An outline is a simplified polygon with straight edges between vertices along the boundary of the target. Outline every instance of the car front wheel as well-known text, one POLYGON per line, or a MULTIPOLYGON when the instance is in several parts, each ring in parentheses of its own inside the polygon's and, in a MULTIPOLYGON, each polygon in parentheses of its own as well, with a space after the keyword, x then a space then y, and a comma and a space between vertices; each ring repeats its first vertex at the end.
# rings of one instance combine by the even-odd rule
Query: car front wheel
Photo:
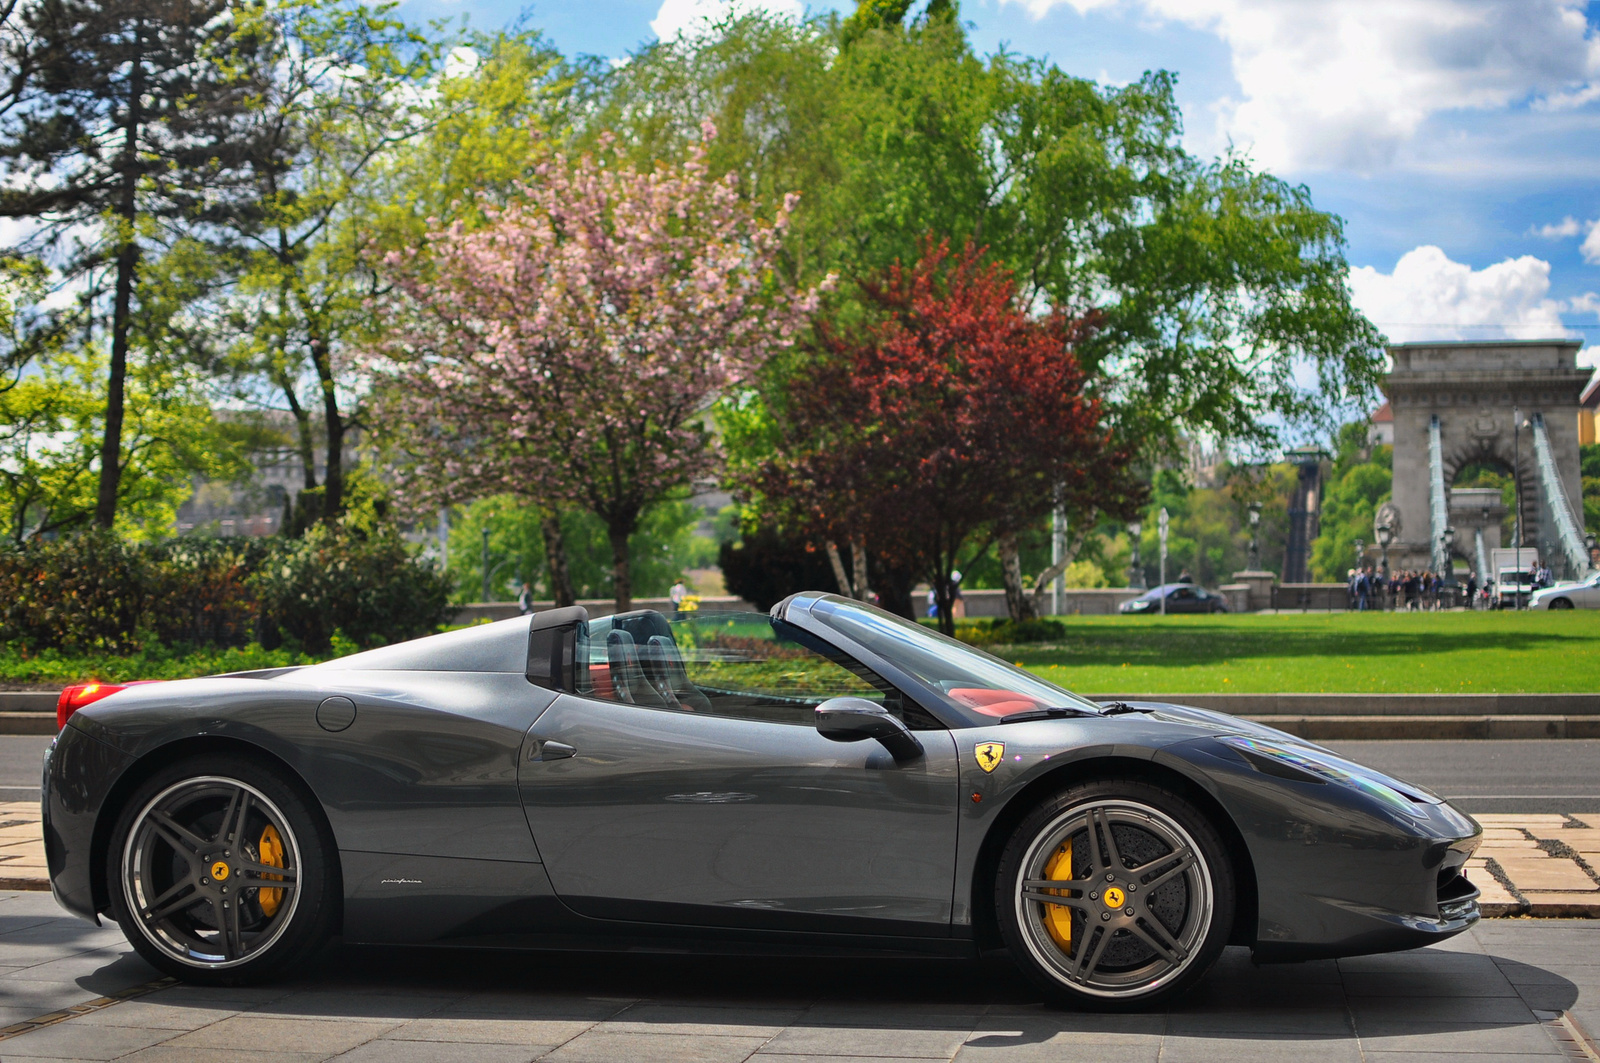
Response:
POLYGON ((1563 598, 1557 598, 1550 602, 1548 608, 1552 610, 1569 610, 1574 608, 1573 604, 1570 600, 1563 598))
POLYGON ((298 791, 275 772, 251 760, 231 755, 182 760, 157 772, 134 792, 118 818, 107 859, 112 913, 141 957, 170 975, 200 984, 236 984, 261 979, 308 957, 328 939, 337 906, 336 855, 324 825, 298 791))
POLYGON ((1023 970, 1055 1000, 1105 1010, 1145 1007, 1177 996, 1193 986, 1215 962, 1231 932, 1236 899, 1231 864, 1219 834, 1202 813, 1178 794, 1139 780, 1105 780, 1076 785, 1047 800, 1022 819, 1001 855, 995 908, 1006 944, 1023 970))

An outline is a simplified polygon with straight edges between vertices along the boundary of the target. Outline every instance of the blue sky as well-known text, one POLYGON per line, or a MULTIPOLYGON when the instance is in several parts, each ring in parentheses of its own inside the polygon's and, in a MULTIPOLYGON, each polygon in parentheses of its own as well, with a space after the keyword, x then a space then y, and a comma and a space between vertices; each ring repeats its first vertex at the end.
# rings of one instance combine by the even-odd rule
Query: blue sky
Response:
MULTIPOLYGON (((1189 149, 1210 156, 1235 144, 1278 175, 1308 185, 1318 206, 1345 218, 1356 301, 1393 340, 1533 338, 1566 332, 1600 345, 1600 0, 964 0, 960 9, 979 50, 1009 49, 1049 59, 1072 74, 1120 83, 1154 67, 1177 71, 1189 149)), ((579 3, 533 3, 527 18, 565 52, 617 57, 736 3, 794 13, 802 0, 589 0, 579 3)), ((524 9, 519 0, 406 0, 401 11, 413 18, 466 15, 479 27, 504 26, 524 9)), ((841 0, 821 7, 853 9, 853 0, 841 0)))

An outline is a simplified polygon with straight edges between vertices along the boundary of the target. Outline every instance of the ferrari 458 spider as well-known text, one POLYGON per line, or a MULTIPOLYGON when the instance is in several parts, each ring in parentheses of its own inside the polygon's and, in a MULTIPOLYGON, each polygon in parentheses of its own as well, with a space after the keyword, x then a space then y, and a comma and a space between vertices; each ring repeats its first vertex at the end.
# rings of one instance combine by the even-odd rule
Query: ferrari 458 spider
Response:
POLYGON ((133 686, 68 688, 44 774, 44 829, 52 887, 60 904, 90 921, 108 913, 150 963, 190 982, 239 982, 294 968, 326 941, 552 949, 690 948, 719 953, 863 952, 959 956, 1002 947, 1053 998, 1101 1007, 1145 1006, 1191 987, 1231 942, 1271 962, 1410 948, 1447 938, 1477 921, 1476 890, 1461 874, 1481 829, 1437 797, 1286 734, 1221 714, 1162 704, 1096 704, 917 624, 840 596, 803 592, 764 614, 699 613, 678 622, 646 610, 591 620, 577 607, 447 633, 311 666, 133 686))

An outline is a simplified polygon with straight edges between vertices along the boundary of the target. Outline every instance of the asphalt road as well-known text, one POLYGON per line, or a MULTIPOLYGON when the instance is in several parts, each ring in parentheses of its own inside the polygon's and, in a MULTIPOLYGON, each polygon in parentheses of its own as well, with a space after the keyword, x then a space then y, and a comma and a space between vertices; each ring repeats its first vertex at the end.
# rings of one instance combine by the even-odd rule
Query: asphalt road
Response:
MULTIPOLYGON (((1469 813, 1559 812, 1600 813, 1600 740, 1562 740, 1554 741, 1378 741, 1332 742, 1327 745, 1349 758, 1435 790, 1469 813)), ((41 756, 51 740, 48 736, 0 736, 0 800, 37 799, 41 756)))

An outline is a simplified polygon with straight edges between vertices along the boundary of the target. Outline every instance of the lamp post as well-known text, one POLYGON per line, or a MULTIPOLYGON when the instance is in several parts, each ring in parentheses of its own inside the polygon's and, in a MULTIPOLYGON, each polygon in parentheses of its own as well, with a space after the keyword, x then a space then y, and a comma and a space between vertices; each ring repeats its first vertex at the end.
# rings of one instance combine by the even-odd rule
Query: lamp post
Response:
POLYGON ((1453 553, 1453 548, 1456 532, 1453 527, 1447 526, 1441 536, 1443 548, 1442 553, 1444 560, 1444 570, 1440 575, 1439 591, 1441 595, 1447 590, 1453 591, 1456 585, 1454 578, 1453 553))
POLYGON ((1248 518, 1250 529, 1250 537, 1248 567, 1251 572, 1260 571, 1259 531, 1262 504, 1258 501, 1254 501, 1249 504, 1248 511, 1248 518))
POLYGON ((1159 510, 1158 521, 1159 545, 1160 593, 1161 615, 1166 616, 1166 564, 1168 553, 1169 514, 1165 506, 1159 510))
POLYGON ((1597 543, 1597 537, 1593 534, 1585 534, 1585 541, 1586 554, 1591 570, 1600 567, 1596 561, 1596 552, 1600 547, 1597 543))
POLYGON ((489 527, 483 527, 482 533, 481 569, 482 573, 481 601, 489 602, 490 586, 490 531, 489 527))
POLYGON ((1385 520, 1375 525, 1374 531, 1381 553, 1380 583, 1378 592, 1380 605, 1380 609, 1386 608, 1389 585, 1389 571, 1388 548, 1393 539, 1393 527, 1391 523, 1385 520))
MULTIPOLYGON (((1520 432, 1522 425, 1519 408, 1514 406, 1513 412, 1514 428, 1514 442, 1513 483, 1516 505, 1516 514, 1514 539, 1516 579, 1519 590, 1521 585, 1521 562, 1520 555, 1523 533, 1523 511, 1520 472, 1520 432)), ((1516 592, 1515 608, 1520 610, 1522 606, 1520 592, 1516 592)), ((1497 588, 1503 596, 1504 588, 1497 588)))
POLYGON ((1358 570, 1362 567, 1364 552, 1366 545, 1365 540, 1358 538, 1353 541, 1355 552, 1355 562, 1358 570))
POLYGON ((1131 554, 1128 572, 1128 586, 1132 589, 1145 590, 1145 581, 1140 556, 1142 529, 1142 522, 1136 519, 1128 524, 1131 546, 1131 554))

